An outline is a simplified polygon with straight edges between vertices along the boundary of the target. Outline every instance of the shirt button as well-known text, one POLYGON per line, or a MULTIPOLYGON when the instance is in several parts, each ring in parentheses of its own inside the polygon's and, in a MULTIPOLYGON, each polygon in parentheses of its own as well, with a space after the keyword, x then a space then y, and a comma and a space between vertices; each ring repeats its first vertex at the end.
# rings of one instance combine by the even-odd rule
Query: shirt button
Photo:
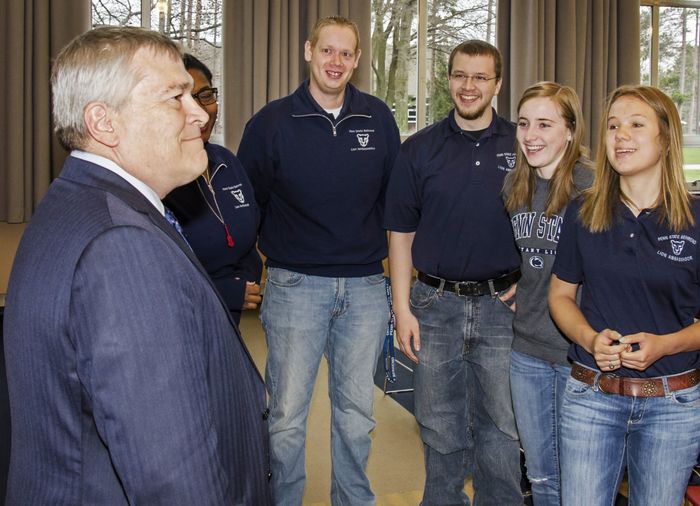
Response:
POLYGON ((480 143, 476 143, 475 146, 478 147, 480 146, 480 143))
POLYGON ((476 166, 480 166, 480 161, 476 161, 475 164, 476 166))
POLYGON ((635 234, 634 233, 630 233, 630 236, 628 237, 633 238, 635 234))

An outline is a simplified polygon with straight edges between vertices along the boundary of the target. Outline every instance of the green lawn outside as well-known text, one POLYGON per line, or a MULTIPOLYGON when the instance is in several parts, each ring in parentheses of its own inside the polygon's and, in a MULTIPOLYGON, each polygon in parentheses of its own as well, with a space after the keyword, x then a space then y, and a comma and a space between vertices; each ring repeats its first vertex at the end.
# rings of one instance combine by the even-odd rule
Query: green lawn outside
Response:
POLYGON ((700 180, 700 169, 686 169, 685 172, 685 178, 687 182, 691 182, 700 180))
POLYGON ((700 146, 694 146, 690 147, 683 147, 684 161, 685 164, 700 164, 700 146))
MULTIPOLYGON (((684 164, 689 165, 700 165, 700 146, 695 146, 691 147, 683 147, 684 157, 684 164)), ((685 169, 685 175, 686 181, 691 182, 695 181, 700 180, 700 168, 696 169, 694 168, 692 169, 685 169)))

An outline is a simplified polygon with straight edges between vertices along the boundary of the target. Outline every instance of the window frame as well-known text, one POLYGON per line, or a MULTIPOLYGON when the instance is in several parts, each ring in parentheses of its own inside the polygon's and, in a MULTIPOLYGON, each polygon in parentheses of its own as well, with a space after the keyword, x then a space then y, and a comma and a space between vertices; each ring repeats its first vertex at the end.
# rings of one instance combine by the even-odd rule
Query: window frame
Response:
MULTIPOLYGON (((428 78, 428 32, 429 18, 428 14, 429 0, 417 0, 417 49, 416 76, 417 80, 416 99, 416 132, 429 125, 427 122, 428 116, 427 112, 428 78)), ((403 141, 412 134, 410 133, 402 133, 401 137, 403 141)))
MULTIPOLYGON (((658 87, 659 73, 659 54, 660 50, 659 37, 660 13, 661 7, 689 8, 700 10, 700 0, 640 0, 640 7, 651 7, 651 26, 652 34, 651 39, 650 62, 650 81, 651 86, 658 87)), ((692 135, 688 134, 683 136, 684 146, 700 146, 700 135, 692 135)))

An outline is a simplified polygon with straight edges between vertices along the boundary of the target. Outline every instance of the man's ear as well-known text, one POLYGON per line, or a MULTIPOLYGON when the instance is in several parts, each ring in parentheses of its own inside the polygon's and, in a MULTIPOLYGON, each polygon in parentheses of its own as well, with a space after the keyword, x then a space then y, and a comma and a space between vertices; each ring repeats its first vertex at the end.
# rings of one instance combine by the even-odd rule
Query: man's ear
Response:
POLYGON ((311 42, 307 40, 305 43, 304 48, 304 57, 306 62, 310 62, 312 57, 312 51, 313 49, 311 45, 311 42))
POLYGON ((355 58, 355 63, 354 61, 353 69, 356 69, 358 66, 361 54, 361 49, 358 48, 357 51, 355 58))
POLYGON ((114 147, 118 144, 119 138, 112 124, 112 117, 113 111, 105 104, 101 102, 91 102, 86 107, 84 111, 84 121, 89 135, 97 142, 110 148, 114 147))

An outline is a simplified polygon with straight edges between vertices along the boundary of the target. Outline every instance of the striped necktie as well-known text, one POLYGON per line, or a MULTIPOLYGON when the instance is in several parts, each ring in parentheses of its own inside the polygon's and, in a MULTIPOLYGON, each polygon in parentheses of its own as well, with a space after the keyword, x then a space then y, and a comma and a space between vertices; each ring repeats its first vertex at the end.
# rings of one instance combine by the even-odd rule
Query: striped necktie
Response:
POLYGON ((182 227, 175 216, 173 212, 168 208, 164 206, 164 217, 168 222, 178 233, 191 250, 192 250, 191 246, 187 240, 184 234, 182 227))

